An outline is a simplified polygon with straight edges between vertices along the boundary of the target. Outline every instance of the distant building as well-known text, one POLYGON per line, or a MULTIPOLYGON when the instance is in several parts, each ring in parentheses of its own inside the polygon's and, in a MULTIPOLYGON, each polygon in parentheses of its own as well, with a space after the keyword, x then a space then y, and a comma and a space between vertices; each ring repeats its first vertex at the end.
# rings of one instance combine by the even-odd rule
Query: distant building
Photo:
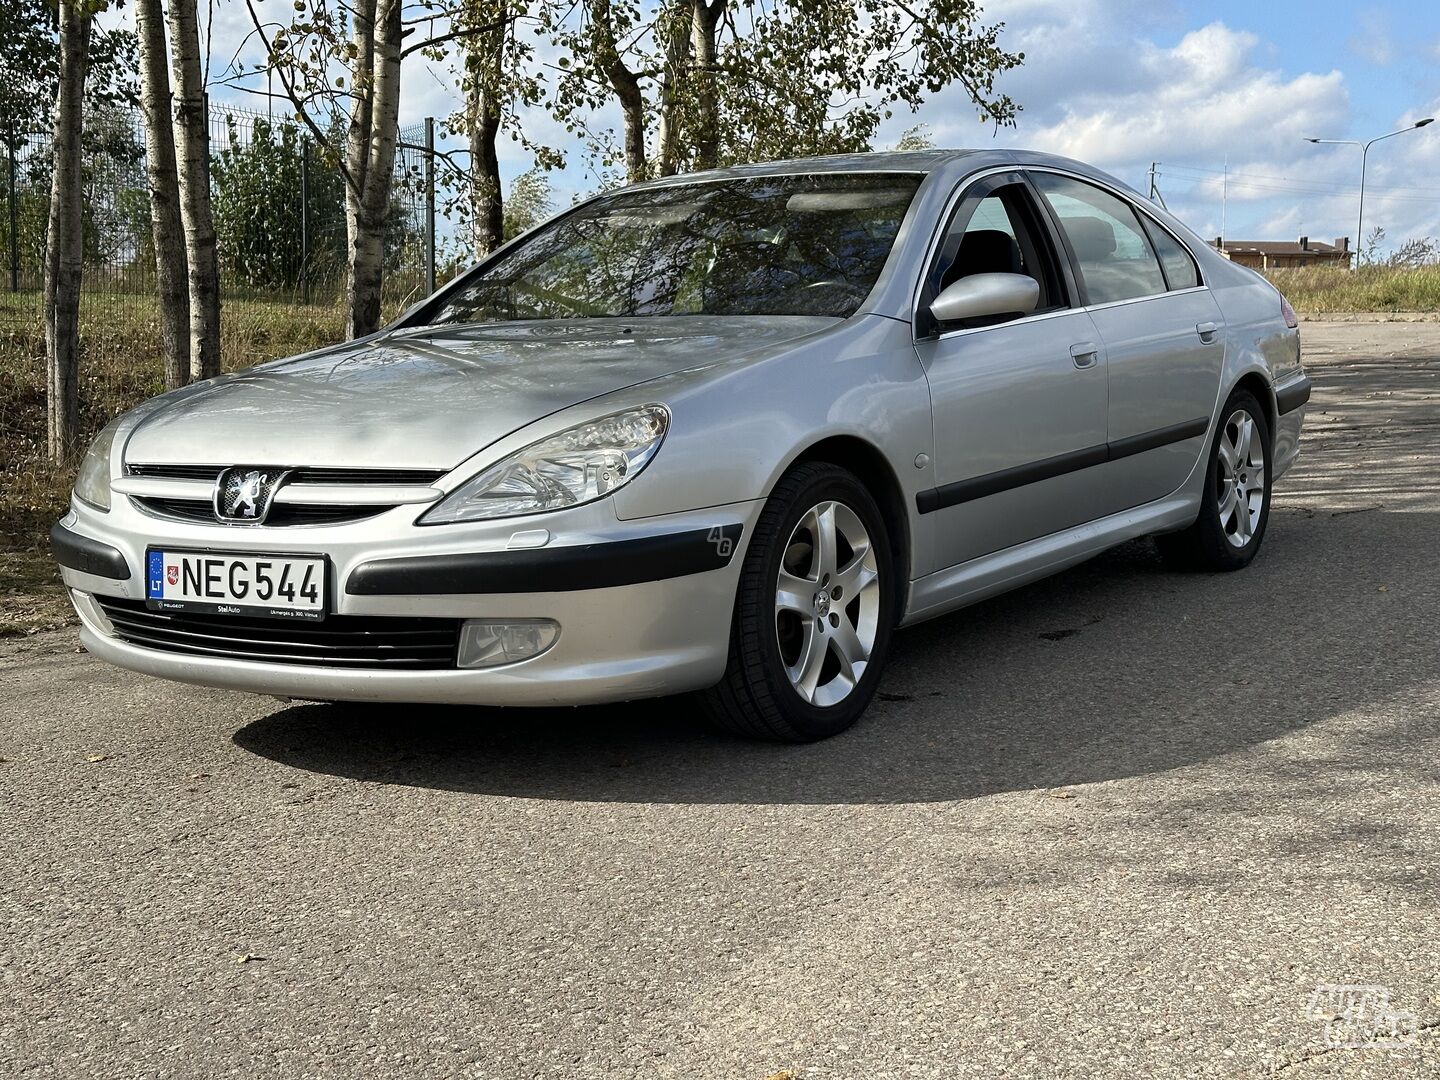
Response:
POLYGON ((1220 254, 1237 263, 1258 270, 1316 265, 1337 265, 1347 268, 1353 253, 1350 249, 1348 237, 1337 238, 1332 245, 1312 240, 1307 236, 1302 236, 1296 241, 1270 241, 1226 240, 1220 237, 1215 238, 1212 244, 1220 254))

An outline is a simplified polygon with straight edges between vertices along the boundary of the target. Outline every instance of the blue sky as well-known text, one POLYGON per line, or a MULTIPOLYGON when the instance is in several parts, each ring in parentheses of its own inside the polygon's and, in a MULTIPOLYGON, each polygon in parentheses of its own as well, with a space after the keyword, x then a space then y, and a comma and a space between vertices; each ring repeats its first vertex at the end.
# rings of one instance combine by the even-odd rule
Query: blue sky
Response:
POLYGON ((1385 132, 1396 115, 1410 105, 1434 98, 1440 85, 1440 18, 1433 3, 1403 0, 1386 4, 1299 3, 1292 0, 1244 3, 1226 0, 1217 3, 1181 5, 1182 16, 1193 25, 1219 20, 1234 28, 1252 31, 1270 45, 1271 61, 1281 70, 1293 75, 1308 70, 1339 70, 1353 76, 1346 80, 1354 110, 1355 136, 1385 132))
MULTIPOLYGON (((957 89, 939 93, 914 116, 897 116, 882 129, 877 146, 892 145, 906 126, 924 122, 941 146, 1012 145, 1047 150, 1091 161, 1140 188, 1150 161, 1160 161, 1160 188, 1171 208, 1203 235, 1250 239, 1288 239, 1303 233, 1324 240, 1354 233, 1360 154, 1354 147, 1311 147, 1302 137, 1368 138, 1422 117, 1440 114, 1440 5, 1414 0, 1377 4, 1270 0, 982 0, 985 21, 1004 21, 1006 47, 1026 51, 1026 65, 1006 76, 1001 86, 1025 107, 1017 128, 993 134, 957 89)), ((1440 128, 1440 124, 1380 143, 1371 151, 1365 222, 1383 226, 1392 243, 1412 236, 1440 236, 1440 128)), ((450 115, 459 105, 449 68, 414 59, 406 65, 401 114, 405 122, 450 115)), ((216 4, 213 38, 217 68, 227 60, 250 27, 243 4, 216 4)), ((596 185, 576 147, 570 168, 554 177, 558 202, 596 185)), ((501 166, 512 177, 531 164, 516 147, 503 145, 501 166)), ((536 114, 526 126, 565 145, 546 116, 536 114)), ((289 10, 283 0, 262 0, 261 9, 289 10)), ((258 99, 237 95, 237 102, 254 108, 258 99)))
MULTIPOLYGON (((1005 20, 1011 46, 1026 49, 1027 65, 1007 78, 1006 88, 1026 106, 1018 127, 997 141, 1051 150, 1098 163, 1139 188, 1151 160, 1160 162, 1160 188, 1172 210, 1204 235, 1249 239, 1288 239, 1304 233, 1320 240, 1354 234, 1360 155, 1355 147, 1312 147, 1303 137, 1368 138, 1440 111, 1440 11, 1412 0, 1381 6, 1294 2, 1202 3, 1165 0, 990 0, 987 14, 1005 20)), ((1379 143, 1370 153, 1365 226, 1383 225, 1392 243, 1411 236, 1440 235, 1440 130, 1440 124, 1379 143)), ((964 125, 928 108, 922 112, 950 142, 964 140, 964 125)))

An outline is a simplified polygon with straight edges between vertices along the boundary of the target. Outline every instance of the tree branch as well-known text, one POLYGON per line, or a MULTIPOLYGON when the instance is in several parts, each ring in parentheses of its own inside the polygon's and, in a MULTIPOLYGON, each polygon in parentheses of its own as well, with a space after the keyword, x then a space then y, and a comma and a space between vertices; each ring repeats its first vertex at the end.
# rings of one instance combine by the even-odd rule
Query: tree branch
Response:
POLYGON ((513 15, 482 25, 457 29, 425 39, 407 46, 401 52, 402 58, 422 50, 435 47, 453 40, 488 33, 502 29, 508 24, 518 20, 520 15, 513 15))
MULTIPOLYGON (((327 133, 316 124, 287 74, 283 66, 275 64, 274 69, 287 96, 296 110, 298 117, 309 129, 319 145, 329 148, 347 186, 358 198, 361 192, 343 154, 338 153, 327 133)), ((269 39, 255 9, 254 0, 245 0, 256 33, 265 46, 267 57, 273 57, 274 53, 269 39)))

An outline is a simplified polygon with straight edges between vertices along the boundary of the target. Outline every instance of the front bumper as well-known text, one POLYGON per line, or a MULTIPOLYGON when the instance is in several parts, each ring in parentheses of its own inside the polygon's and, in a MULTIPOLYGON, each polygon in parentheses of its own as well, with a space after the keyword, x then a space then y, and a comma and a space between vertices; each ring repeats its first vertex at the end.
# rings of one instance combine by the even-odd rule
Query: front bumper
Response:
POLYGON ((265 528, 212 525, 155 518, 118 495, 109 514, 76 502, 51 537, 81 623, 81 641, 91 653, 118 666, 175 681, 302 699, 531 706, 587 704, 665 695, 711 686, 724 672, 735 591, 746 545, 763 500, 622 523, 608 500, 538 517, 469 525, 416 527, 414 508, 400 507, 361 522, 332 526, 265 528), (332 565, 328 610, 335 615, 432 617, 450 619, 552 619, 561 626, 557 643, 537 657, 501 666, 478 669, 408 670, 302 665, 172 651, 138 645, 121 637, 92 596, 145 599, 145 549, 155 546, 234 552, 277 552, 324 555, 332 565))

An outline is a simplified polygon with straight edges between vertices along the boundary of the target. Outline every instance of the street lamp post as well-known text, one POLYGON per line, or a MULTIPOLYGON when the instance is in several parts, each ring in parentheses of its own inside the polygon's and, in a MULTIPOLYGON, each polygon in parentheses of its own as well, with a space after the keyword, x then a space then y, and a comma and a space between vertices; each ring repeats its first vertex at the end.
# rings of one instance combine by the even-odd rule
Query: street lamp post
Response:
POLYGON ((1434 118, 1425 118, 1408 126, 1374 138, 1367 141, 1308 138, 1304 141, 1317 144, 1352 145, 1362 147, 1362 163, 1356 236, 1355 264, 1358 268, 1363 242, 1363 221, 1366 167, 1369 148, 1375 143, 1406 132, 1424 127, 1434 122, 1434 118))

